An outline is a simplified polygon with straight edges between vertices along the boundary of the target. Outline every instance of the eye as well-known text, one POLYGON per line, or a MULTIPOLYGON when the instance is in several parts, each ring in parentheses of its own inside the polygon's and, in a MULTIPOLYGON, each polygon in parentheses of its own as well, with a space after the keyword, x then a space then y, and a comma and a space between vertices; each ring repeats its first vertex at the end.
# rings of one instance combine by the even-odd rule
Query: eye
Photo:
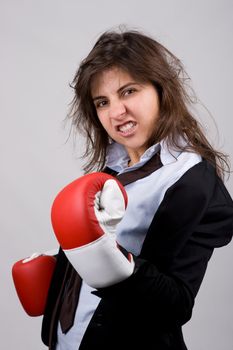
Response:
POLYGON ((136 89, 134 88, 127 88, 127 89, 123 91, 123 95, 125 96, 130 95, 135 92, 136 92, 136 89))
POLYGON ((96 109, 105 107, 107 105, 108 101, 106 100, 99 100, 95 102, 95 105, 96 109))

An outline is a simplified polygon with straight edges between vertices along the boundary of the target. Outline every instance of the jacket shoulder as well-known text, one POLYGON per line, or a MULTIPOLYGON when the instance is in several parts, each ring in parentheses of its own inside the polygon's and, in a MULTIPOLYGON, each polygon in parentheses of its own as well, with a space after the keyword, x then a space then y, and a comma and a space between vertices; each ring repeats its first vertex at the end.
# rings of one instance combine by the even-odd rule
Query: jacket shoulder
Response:
POLYGON ((175 183, 168 189, 163 200, 166 201, 168 197, 173 195, 178 196, 179 193, 179 202, 183 203, 182 202, 190 198, 192 201, 192 203, 196 203, 200 205, 206 203, 206 205, 221 205, 228 206, 233 208, 233 202, 231 197, 223 182, 217 174, 215 168, 207 160, 203 160, 192 167, 175 183))
POLYGON ((225 245, 231 240, 233 232, 233 202, 230 195, 222 181, 218 176, 214 167, 206 161, 202 161, 188 170, 178 181, 168 188, 162 201, 150 225, 144 244, 143 248, 149 251, 152 238, 156 240, 156 249, 157 253, 169 254, 169 252, 176 255, 189 239, 198 239, 199 243, 207 245, 212 248, 225 245))

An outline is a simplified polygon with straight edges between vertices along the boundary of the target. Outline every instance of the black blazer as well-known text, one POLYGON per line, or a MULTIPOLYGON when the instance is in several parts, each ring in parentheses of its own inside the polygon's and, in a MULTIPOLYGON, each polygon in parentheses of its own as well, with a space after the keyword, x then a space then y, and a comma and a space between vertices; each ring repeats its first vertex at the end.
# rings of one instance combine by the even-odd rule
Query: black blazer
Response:
MULTIPOLYGON (((148 230, 140 255, 135 258, 136 267, 133 275, 124 281, 109 287, 96 290, 95 294, 102 298, 85 333, 79 349, 83 350, 146 349, 164 350, 168 349, 179 350, 187 349, 183 339, 182 326, 191 318, 194 301, 204 276, 208 262, 213 252, 214 248, 224 246, 230 242, 233 232, 233 202, 228 192, 212 166, 205 160, 190 169, 174 184, 167 190, 148 230)), ((72 269, 63 252, 60 251, 50 290, 42 327, 42 340, 46 345, 50 344, 51 349, 55 348, 58 317, 61 300, 59 293, 64 282, 64 272, 68 267, 72 269)))

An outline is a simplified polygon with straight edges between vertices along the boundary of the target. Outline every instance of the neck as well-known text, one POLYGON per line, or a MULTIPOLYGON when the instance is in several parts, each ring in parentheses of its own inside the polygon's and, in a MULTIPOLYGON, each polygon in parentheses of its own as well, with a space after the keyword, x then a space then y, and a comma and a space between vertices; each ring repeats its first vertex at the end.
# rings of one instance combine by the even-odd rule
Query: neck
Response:
POLYGON ((132 166, 140 161, 140 159, 141 153, 139 156, 139 154, 137 155, 133 154, 135 155, 130 154, 132 155, 128 155, 130 156, 130 161, 129 159, 128 165, 129 167, 132 166))

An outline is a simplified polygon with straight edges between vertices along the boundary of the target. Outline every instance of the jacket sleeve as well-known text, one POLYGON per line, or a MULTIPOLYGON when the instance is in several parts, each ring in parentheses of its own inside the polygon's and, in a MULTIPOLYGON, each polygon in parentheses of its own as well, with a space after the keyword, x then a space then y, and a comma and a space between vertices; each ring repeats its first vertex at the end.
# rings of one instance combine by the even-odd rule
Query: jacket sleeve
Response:
POLYGON ((190 319, 195 298, 204 276, 208 262, 213 252, 214 248, 224 246, 230 242, 233 232, 233 207, 232 200, 221 180, 216 175, 213 167, 204 160, 192 168, 179 179, 173 186, 168 189, 162 202, 156 213, 150 226, 139 257, 135 257, 136 266, 134 274, 124 281, 108 288, 99 289, 95 294, 103 298, 121 298, 135 304, 135 308, 140 307, 145 310, 145 314, 159 315, 161 322, 177 322, 182 325, 190 319))

